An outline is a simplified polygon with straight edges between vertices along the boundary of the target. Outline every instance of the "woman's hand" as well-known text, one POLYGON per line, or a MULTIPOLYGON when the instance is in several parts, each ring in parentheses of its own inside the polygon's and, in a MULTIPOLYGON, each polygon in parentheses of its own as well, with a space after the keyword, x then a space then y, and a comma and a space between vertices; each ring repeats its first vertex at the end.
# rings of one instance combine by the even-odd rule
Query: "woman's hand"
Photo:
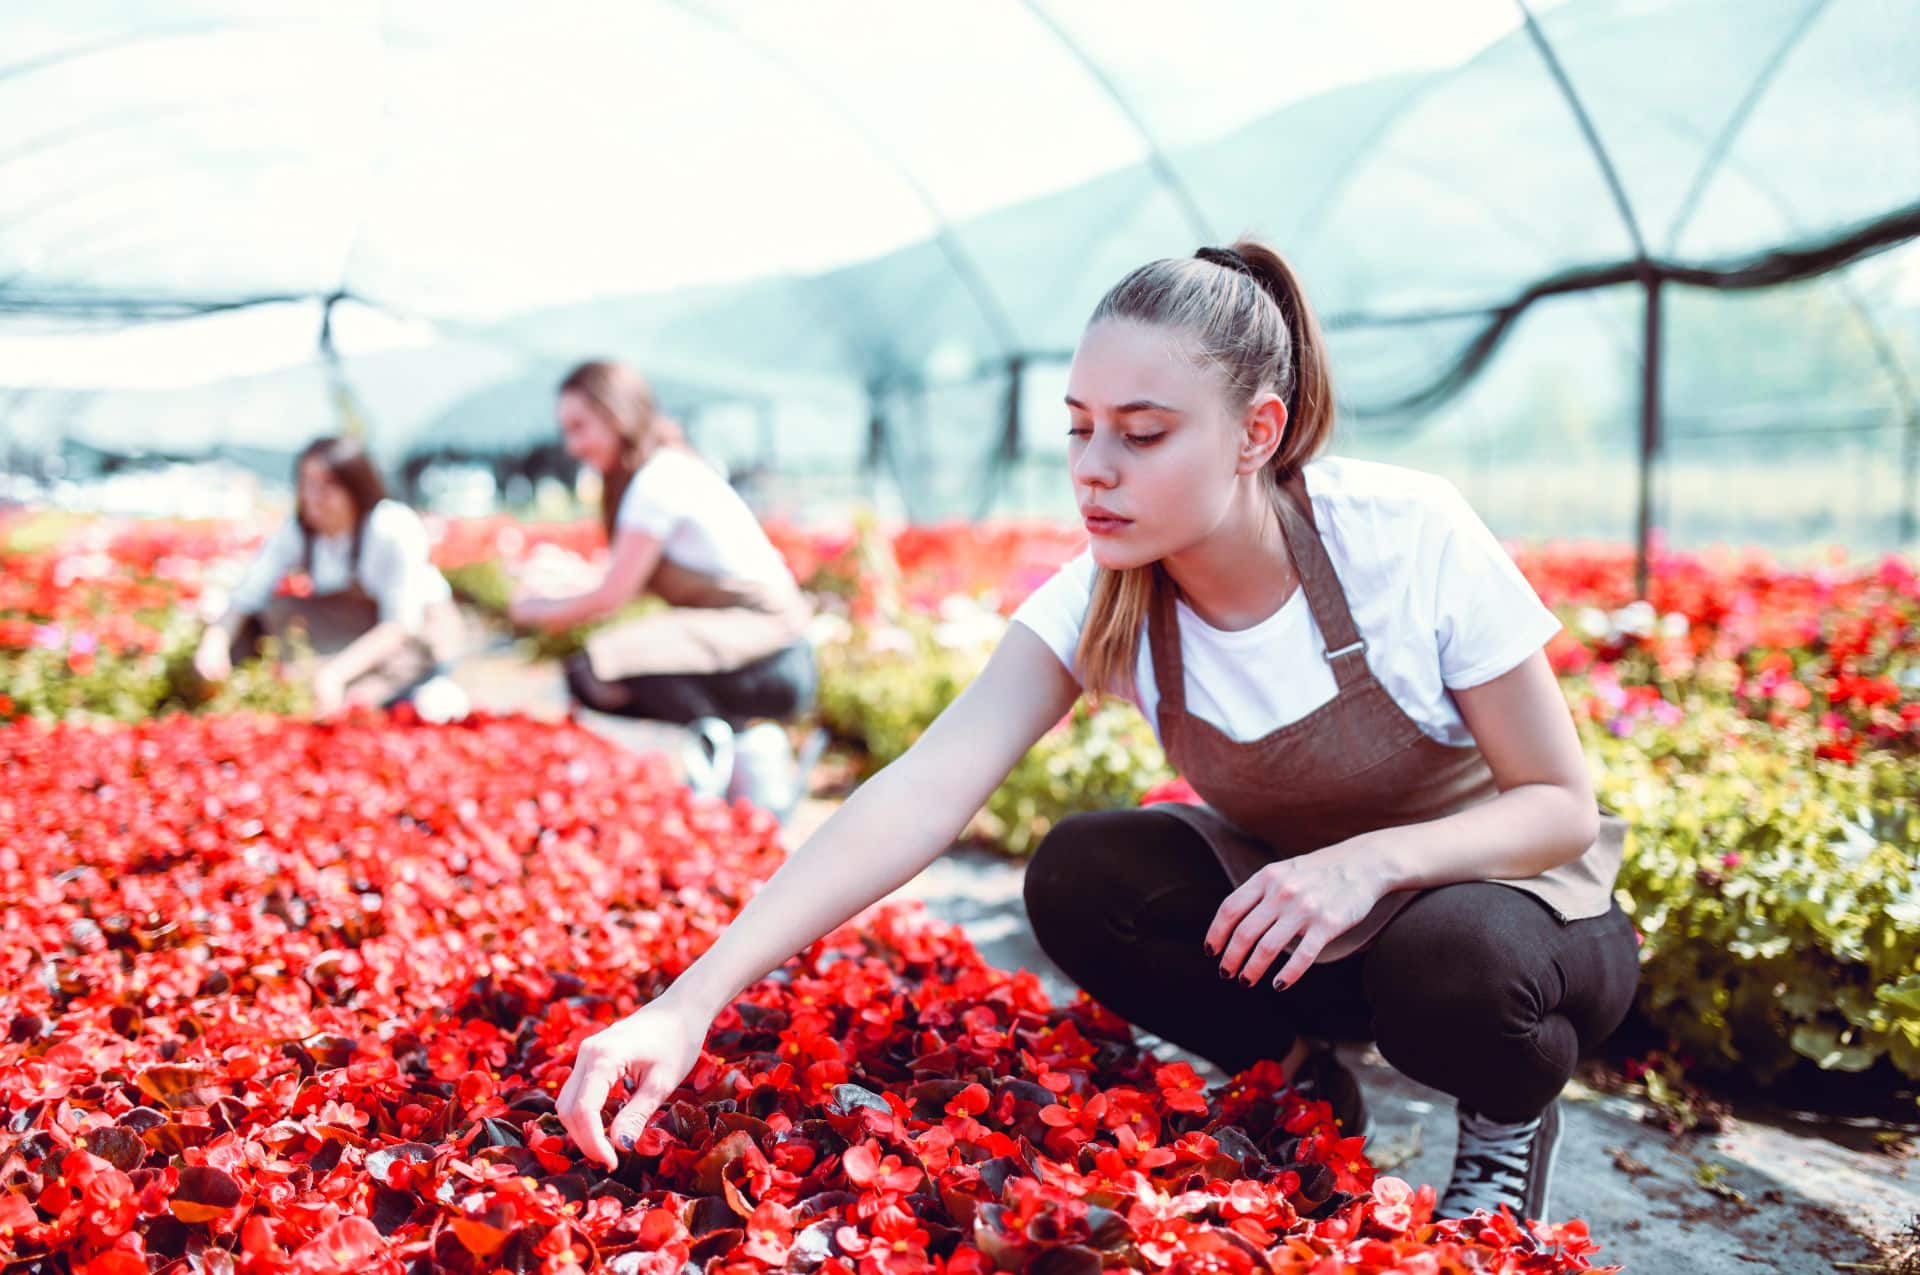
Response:
POLYGON ((651 1117, 696 1064, 708 1025, 662 1000, 653 1002, 582 1042, 572 1072, 557 1099, 557 1113, 572 1140, 590 1158, 612 1171, 619 1165, 613 1142, 630 1148, 651 1117), (614 1085, 624 1077, 634 1081, 635 1091, 605 1132, 601 1124, 601 1109, 614 1085))
POLYGON ((1262 977, 1282 951, 1298 939, 1298 946, 1273 982, 1278 989, 1290 986, 1307 971, 1328 943, 1364 919, 1390 886, 1380 856, 1357 839, 1264 866, 1223 901, 1205 938, 1208 952, 1220 956, 1221 971, 1251 986, 1262 977))
POLYGON ((324 717, 335 713, 345 704, 347 697, 347 684, 340 676, 337 667, 332 664, 325 664, 316 671, 312 680, 312 690, 314 698, 314 712, 316 717, 324 717))
POLYGON ((207 627, 202 636, 193 659, 193 665, 197 673, 208 682, 223 682, 231 675, 232 669, 229 637, 219 625, 207 627))

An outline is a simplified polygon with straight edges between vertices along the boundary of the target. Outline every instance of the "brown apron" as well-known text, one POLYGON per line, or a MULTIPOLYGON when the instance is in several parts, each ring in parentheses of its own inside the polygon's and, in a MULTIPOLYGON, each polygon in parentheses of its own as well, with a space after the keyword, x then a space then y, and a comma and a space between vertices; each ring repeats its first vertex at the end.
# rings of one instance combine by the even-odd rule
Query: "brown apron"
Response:
MULTIPOLYGON (((284 643, 295 631, 302 633, 314 656, 324 658, 337 654, 379 623, 379 603, 356 581, 340 591, 303 597, 274 596, 263 611, 252 617, 236 637, 231 653, 234 664, 257 655, 259 639, 269 637, 284 643)), ((459 616, 451 602, 429 606, 422 635, 412 637, 384 661, 358 676, 346 689, 346 698, 353 703, 384 704, 429 678, 441 661, 451 658, 458 640, 459 616)), ((285 662, 294 653, 283 645, 279 657, 285 662)))
MULTIPOLYGON (((1303 481, 1296 475, 1277 504, 1286 547, 1336 674, 1337 692, 1326 704, 1254 741, 1237 742, 1209 722, 1187 713, 1174 583, 1159 567, 1148 637, 1159 696, 1157 715, 1165 753, 1207 805, 1156 805, 1201 832, 1237 888, 1267 863, 1328 847, 1362 833, 1434 820, 1492 799, 1500 790, 1478 747, 1446 745, 1432 738, 1410 718, 1373 674, 1339 580, 1315 527, 1303 481)), ((1607 913, 1628 825, 1602 806, 1600 836, 1579 858, 1534 877, 1499 881, 1540 898, 1563 922, 1607 913)), ((1364 919, 1325 946, 1317 961, 1334 961, 1365 947, 1391 917, 1423 891, 1403 890, 1386 894, 1364 919)))
POLYGON ((812 610, 798 587, 789 580, 778 585, 755 581, 727 579, 697 572, 663 559, 645 587, 669 604, 670 610, 609 625, 588 637, 585 648, 594 676, 606 682, 643 675, 716 673, 732 671, 784 649, 804 635, 812 610))

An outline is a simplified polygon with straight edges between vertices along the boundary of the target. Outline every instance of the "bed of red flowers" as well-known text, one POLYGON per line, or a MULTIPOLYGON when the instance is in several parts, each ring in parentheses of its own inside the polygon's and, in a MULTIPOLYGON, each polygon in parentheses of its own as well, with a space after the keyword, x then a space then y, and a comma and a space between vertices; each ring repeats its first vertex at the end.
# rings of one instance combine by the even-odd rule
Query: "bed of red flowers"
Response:
POLYGON ((1808 723, 1818 733, 1820 757, 1850 763, 1865 749, 1920 753, 1920 574, 1907 559, 1889 554, 1875 564, 1788 568, 1761 553, 1656 554, 1645 601, 1634 601, 1634 559, 1629 547, 1609 544, 1557 544, 1516 550, 1516 560, 1543 599, 1571 621, 1548 647, 1557 673, 1590 677, 1589 715, 1627 727, 1638 717, 1678 719, 1685 688, 1692 686, 1727 695, 1747 714, 1781 728, 1808 723))
POLYGON ((210 566, 248 551, 258 536, 230 523, 85 519, 66 527, 56 542, 15 544, 8 524, 0 523, 0 651, 52 650, 65 652, 78 673, 86 671, 98 654, 151 654, 161 650, 167 618, 199 598, 210 566))
POLYGON ((1260 1067, 1215 1090, 1136 1047, 1126 1027, 1089 1002, 1052 1006, 1032 975, 987 967, 955 929, 891 906, 826 938, 754 988, 717 1020, 699 1064, 613 1175, 582 1161, 552 1111, 579 1041, 656 994, 703 950, 783 855, 769 816, 690 798, 654 759, 631 756, 572 726, 483 717, 431 728, 400 712, 312 724, 252 716, 185 718, 106 728, 19 722, 0 729, 0 1163, 0 1262, 17 1271, 145 1272, 513 1271, 977 1271, 1570 1272, 1588 1269, 1595 1247, 1579 1222, 1529 1228, 1507 1217, 1433 1222, 1433 1191, 1378 1177, 1322 1106, 1302 1103, 1260 1067))
POLYGON ((768 524, 769 535, 802 585, 817 593, 834 593, 848 598, 856 615, 880 610, 878 593, 885 591, 891 604, 924 613, 935 613, 947 598, 959 596, 988 601, 1003 614, 1009 614, 1056 570, 1086 546, 1087 536, 1082 529, 1036 520, 997 520, 983 523, 958 522, 903 527, 887 535, 865 525, 845 532, 805 530, 781 523, 768 524))

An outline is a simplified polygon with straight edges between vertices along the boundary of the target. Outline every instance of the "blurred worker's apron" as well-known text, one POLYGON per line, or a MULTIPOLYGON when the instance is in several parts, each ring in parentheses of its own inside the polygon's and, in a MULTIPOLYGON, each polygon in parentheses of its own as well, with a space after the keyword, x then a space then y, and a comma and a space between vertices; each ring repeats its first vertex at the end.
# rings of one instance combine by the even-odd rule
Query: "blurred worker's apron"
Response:
POLYGON ((697 572, 663 559, 647 582, 647 591, 661 597, 671 609, 609 625, 589 636, 585 648, 594 676, 604 681, 659 674, 701 674, 733 671, 787 648, 802 637, 813 612, 803 593, 789 580, 777 585, 759 581, 728 579, 697 572))

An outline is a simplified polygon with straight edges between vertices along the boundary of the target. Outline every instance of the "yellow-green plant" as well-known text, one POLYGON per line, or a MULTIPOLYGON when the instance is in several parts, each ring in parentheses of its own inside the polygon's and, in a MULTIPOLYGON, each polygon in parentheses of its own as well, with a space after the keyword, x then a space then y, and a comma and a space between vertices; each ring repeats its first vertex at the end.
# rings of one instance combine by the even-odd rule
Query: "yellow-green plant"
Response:
POLYGON ((1816 758, 1811 731, 1780 730, 1698 696, 1675 725, 1644 722, 1624 738, 1596 726, 1585 729, 1601 797, 1634 825, 1617 892, 1643 935, 1641 1008, 1708 1066, 1740 1067, 1764 1081, 1804 1056, 1824 1068, 1863 1071, 1883 1055, 1908 1076, 1920 1074, 1920 776, 1896 757, 1871 753, 1852 765, 1816 758))
MULTIPOLYGON (((901 756, 982 667, 992 648, 993 620, 907 616, 897 623, 856 627, 844 641, 824 643, 820 651, 819 712, 824 722, 838 734, 859 740, 866 750, 869 773, 901 756)), ((1168 777, 1166 763, 1152 732, 1133 706, 1113 700, 1094 710, 1082 701, 1016 765, 973 823, 972 834, 1014 854, 1029 853, 1055 822, 1071 813, 1132 805, 1148 787, 1168 777)))

